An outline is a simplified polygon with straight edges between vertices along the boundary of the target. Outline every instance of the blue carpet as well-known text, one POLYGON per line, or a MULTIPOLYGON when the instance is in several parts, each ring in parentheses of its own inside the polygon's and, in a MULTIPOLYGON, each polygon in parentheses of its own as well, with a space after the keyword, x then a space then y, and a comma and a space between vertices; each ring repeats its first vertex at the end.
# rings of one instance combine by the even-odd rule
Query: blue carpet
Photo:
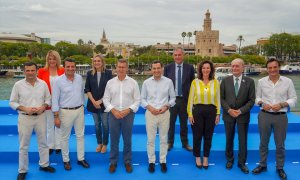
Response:
MULTIPOLYGON (((223 179, 264 179, 268 180, 279 179, 275 169, 275 145, 272 134, 269 146, 270 152, 268 158, 268 171, 260 175, 244 174, 236 167, 236 161, 232 170, 226 170, 225 165, 225 156, 224 152, 225 146, 225 138, 223 120, 216 126, 212 144, 212 149, 209 160, 210 166, 208 170, 198 170, 195 166, 194 158, 191 152, 184 151, 181 146, 179 133, 179 122, 177 122, 174 148, 167 155, 168 171, 166 174, 161 173, 159 164, 156 165, 156 171, 153 175, 147 172, 148 162, 146 144, 147 138, 145 132, 144 110, 140 108, 135 118, 132 141, 134 171, 130 174, 126 174, 122 159, 122 150, 123 144, 121 139, 120 146, 120 156, 117 170, 115 174, 109 174, 108 170, 109 158, 109 153, 102 154, 95 153, 96 143, 94 123, 91 115, 86 112, 85 117, 86 128, 85 143, 85 158, 90 163, 91 168, 85 169, 77 165, 76 144, 76 139, 73 133, 70 139, 70 155, 72 167, 72 171, 64 171, 61 154, 51 154, 50 159, 51 165, 55 167, 58 172, 51 174, 39 171, 38 166, 38 149, 35 135, 32 136, 29 151, 29 171, 27 177, 28 180, 52 179, 61 180, 70 179, 74 180, 89 179, 108 179, 112 180, 117 179, 141 179, 145 180, 152 179, 170 179, 174 180, 181 179, 211 179, 216 180, 223 179)), ((18 150, 17 113, 8 106, 8 101, 0 101, 0 167, 0 179, 7 180, 16 179, 18 167, 18 150)), ((300 143, 299 139, 300 135, 300 116, 292 113, 288 114, 289 119, 288 132, 286 142, 286 159, 285 170, 290 180, 299 179, 300 175, 300 143)), ((257 116, 258 108, 257 106, 252 109, 248 138, 248 166, 250 170, 256 167, 259 159, 259 136, 257 126, 257 116)), ((157 160, 159 156, 159 143, 157 137, 156 142, 157 160)), ((238 149, 237 136, 236 134, 234 150, 238 149)), ((192 140, 191 128, 189 126, 189 132, 190 145, 192 140)), ((237 157, 237 153, 235 150, 235 157, 237 157)))

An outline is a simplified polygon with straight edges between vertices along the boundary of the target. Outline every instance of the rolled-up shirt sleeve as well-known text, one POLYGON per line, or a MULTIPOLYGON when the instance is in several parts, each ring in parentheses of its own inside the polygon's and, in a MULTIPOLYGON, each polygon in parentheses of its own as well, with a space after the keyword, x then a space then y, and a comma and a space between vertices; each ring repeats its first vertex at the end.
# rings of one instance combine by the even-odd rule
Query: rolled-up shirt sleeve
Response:
POLYGON ((295 107, 297 102, 297 97, 294 85, 292 81, 290 79, 289 84, 289 86, 287 94, 288 98, 286 101, 289 105, 289 107, 295 107))
POLYGON ((145 80, 142 86, 141 93, 141 106, 146 109, 147 105, 148 107, 147 96, 147 87, 145 86, 147 86, 145 82, 145 80))
POLYGON ((10 98, 10 102, 9 103, 12 109, 16 110, 20 105, 19 103, 18 88, 17 84, 16 83, 13 87, 10 98))
POLYGON ((131 104, 130 109, 132 109, 133 112, 137 112, 140 104, 140 93, 138 85, 136 81, 134 81, 134 85, 133 100, 134 100, 132 106, 131 104))
POLYGON ((171 81, 169 81, 169 87, 168 85, 169 89, 169 94, 170 98, 169 96, 169 102, 168 102, 171 108, 172 107, 176 104, 175 102, 176 98, 173 82, 171 81))
POLYGON ((106 109, 105 108, 105 112, 110 112, 112 108, 113 109, 114 108, 111 104, 111 91, 110 93, 111 84, 109 80, 106 86, 103 98, 103 103, 106 109))

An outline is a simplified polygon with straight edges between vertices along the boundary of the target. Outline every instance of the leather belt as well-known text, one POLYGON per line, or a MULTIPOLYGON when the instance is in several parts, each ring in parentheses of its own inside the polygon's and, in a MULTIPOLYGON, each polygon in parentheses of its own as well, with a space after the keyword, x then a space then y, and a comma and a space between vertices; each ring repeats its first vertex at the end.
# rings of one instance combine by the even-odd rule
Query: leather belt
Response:
POLYGON ((260 110, 263 112, 274 115, 282 115, 287 113, 285 112, 271 112, 263 110, 260 110))
POLYGON ((37 116, 40 115, 36 113, 30 114, 26 113, 22 113, 23 115, 32 116, 37 116))
POLYGON ((74 107, 65 107, 60 109, 72 110, 75 110, 80 108, 81 107, 83 106, 81 104, 80 106, 74 107))

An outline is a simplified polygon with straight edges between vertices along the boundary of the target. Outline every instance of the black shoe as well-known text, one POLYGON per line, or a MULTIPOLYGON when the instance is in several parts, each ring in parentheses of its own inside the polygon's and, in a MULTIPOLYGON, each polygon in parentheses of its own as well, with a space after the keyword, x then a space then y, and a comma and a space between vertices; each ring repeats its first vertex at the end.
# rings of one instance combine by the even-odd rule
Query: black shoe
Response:
POLYGON ((149 163, 148 170, 151 174, 152 173, 155 171, 155 164, 153 163, 149 163))
POLYGON ((263 167, 259 165, 260 166, 258 166, 254 169, 252 171, 253 174, 259 174, 263 172, 267 171, 267 167, 263 167))
POLYGON ((191 146, 187 144, 186 145, 182 145, 182 148, 186 149, 188 151, 192 151, 193 150, 191 146))
POLYGON ((203 164, 203 167, 206 171, 208 169, 209 165, 205 166, 203 164))
POLYGON ((51 167, 52 166, 48 166, 46 167, 40 167, 39 169, 42 171, 53 173, 56 171, 55 168, 51 167))
POLYGON ((232 170, 233 165, 233 161, 227 161, 226 165, 226 169, 230 170, 231 168, 232 170))
POLYGON ((49 149, 49 155, 51 155, 53 153, 54 149, 49 149))
POLYGON ((199 169, 202 169, 203 166, 202 165, 198 165, 196 162, 195 166, 199 169))
POLYGON ((249 172, 249 171, 248 167, 244 164, 238 164, 238 166, 241 170, 243 173, 248 174, 249 172))
POLYGON ((131 173, 133 170, 131 163, 127 163, 126 162, 125 167, 127 173, 131 173))
POLYGON ((173 144, 168 144, 168 151, 169 151, 173 148, 173 144))
POLYGON ((166 163, 162 163, 160 164, 161 168, 161 172, 166 173, 167 172, 167 168, 166 163))
POLYGON ((57 149, 55 150, 56 154, 60 154, 61 153, 61 149, 57 149))
POLYGON ((17 180, 25 180, 25 178, 27 174, 28 173, 19 173, 17 177, 17 180))
POLYGON ((68 162, 64 162, 64 169, 68 171, 70 171, 72 169, 71 166, 70 161, 68 162))
POLYGON ((77 164, 83 166, 84 168, 88 168, 91 166, 86 162, 88 161, 83 160, 81 161, 77 161, 77 164))
POLYGON ((110 174, 111 173, 115 173, 117 166, 117 164, 110 164, 109 169, 110 174))
POLYGON ((282 180, 286 180, 287 178, 287 176, 284 170, 282 169, 277 169, 277 172, 279 176, 282 180))

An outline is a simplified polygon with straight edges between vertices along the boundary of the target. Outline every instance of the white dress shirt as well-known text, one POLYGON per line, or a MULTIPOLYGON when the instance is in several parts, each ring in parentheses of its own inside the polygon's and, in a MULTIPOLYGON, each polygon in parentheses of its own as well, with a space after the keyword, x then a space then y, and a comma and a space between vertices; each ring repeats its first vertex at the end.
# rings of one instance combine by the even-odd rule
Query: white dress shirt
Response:
MULTIPOLYGON (((256 97, 256 102, 257 104, 260 100, 264 103, 273 105, 276 104, 286 102, 289 104, 289 107, 295 107, 297 101, 297 97, 295 89, 292 80, 286 77, 282 76, 280 76, 278 81, 274 84, 269 78, 269 76, 259 79, 258 83, 256 97)), ((280 112, 287 112, 287 107, 283 107, 285 108, 280 109, 280 112)), ((272 110, 269 112, 273 112, 272 110)))
POLYGON ((155 80, 153 76, 144 81, 141 92, 141 106, 146 109, 147 105, 150 105, 154 107, 154 108, 159 109, 165 105, 170 106, 174 106, 176 97, 172 80, 163 76, 158 80, 155 80))
POLYGON ((129 108, 134 112, 137 112, 140 102, 140 93, 139 89, 138 84, 135 80, 130 77, 126 75, 125 79, 121 81, 119 80, 117 76, 112 79, 108 81, 106 86, 105 91, 103 98, 103 103, 106 108, 105 112, 109 112, 114 108, 120 111, 129 108))
POLYGON ((79 74, 75 74, 74 77, 73 81, 69 80, 64 73, 63 75, 59 76, 54 82, 53 88, 52 91, 52 111, 55 112, 59 111, 60 108, 72 108, 80 106, 84 104, 84 86, 82 78, 79 74))
MULTIPOLYGON (((39 107, 43 105, 44 104, 51 105, 51 96, 47 85, 44 81, 37 78, 37 79, 33 86, 28 82, 27 82, 25 78, 15 83, 12 90, 10 100, 10 105, 15 111, 19 106, 30 107, 39 107)), ((20 113, 25 113, 22 111, 17 111, 20 113)))

